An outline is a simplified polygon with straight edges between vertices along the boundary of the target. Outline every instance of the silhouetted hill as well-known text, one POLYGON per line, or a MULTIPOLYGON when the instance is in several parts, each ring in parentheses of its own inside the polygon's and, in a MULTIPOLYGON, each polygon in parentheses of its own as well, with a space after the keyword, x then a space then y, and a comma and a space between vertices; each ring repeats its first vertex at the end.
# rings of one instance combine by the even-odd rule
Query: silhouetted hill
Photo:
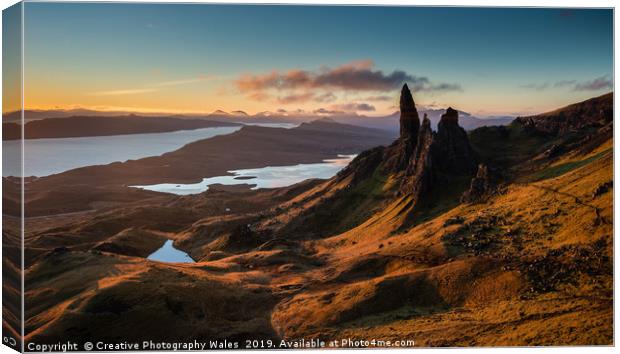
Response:
MULTIPOLYGON (((369 116, 348 112, 332 112, 324 113, 320 110, 309 112, 300 111, 284 112, 260 112, 252 115, 240 110, 228 112, 217 110, 210 113, 200 114, 194 113, 180 114, 150 113, 119 111, 98 111, 86 109, 74 109, 70 110, 24 110, 24 118, 26 122, 45 119, 54 119, 80 116, 105 117, 119 117, 133 115, 144 117, 163 117, 193 119, 202 119, 227 122, 254 123, 295 123, 308 122, 324 118, 328 118, 340 123, 398 132, 399 128, 399 112, 383 116, 369 116)), ((510 116, 503 116, 480 118, 459 110, 460 124, 467 131, 483 126, 507 125, 515 118, 510 116)), ((422 116, 426 114, 430 120, 432 129, 437 131, 437 125, 444 111, 443 109, 423 109, 419 111, 422 116)), ((5 113, 2 118, 4 123, 18 123, 21 119, 21 111, 5 113)))
POLYGON ((525 117, 519 117, 516 121, 531 130, 543 133, 557 135, 579 130, 590 127, 601 127, 607 124, 613 120, 613 91, 604 95, 593 98, 545 113, 537 115, 525 117))
MULTIPOLYGON (((158 133, 182 130, 189 130, 212 127, 237 126, 242 124, 226 121, 216 121, 200 119, 187 119, 167 117, 147 117, 131 115, 127 116, 100 117, 96 116, 80 116, 61 118, 49 118, 27 122, 24 128, 26 139, 55 138, 98 136, 149 133, 158 133)), ((3 123, 3 140, 12 140, 19 139, 21 135, 21 125, 14 123, 3 123)))

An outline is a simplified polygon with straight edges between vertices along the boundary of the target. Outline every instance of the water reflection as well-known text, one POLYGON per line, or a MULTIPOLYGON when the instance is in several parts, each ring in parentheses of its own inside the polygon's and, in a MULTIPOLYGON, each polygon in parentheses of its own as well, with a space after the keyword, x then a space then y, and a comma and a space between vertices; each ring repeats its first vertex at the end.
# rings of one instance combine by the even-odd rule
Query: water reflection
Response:
POLYGON ((308 179, 315 178, 327 179, 332 177, 349 163, 356 155, 338 155, 337 159, 328 159, 321 163, 305 164, 301 164, 289 166, 271 166, 262 168, 233 170, 228 172, 232 175, 204 178, 200 183, 190 184, 165 183, 152 185, 138 185, 133 187, 152 191, 170 193, 181 195, 187 195, 201 193, 208 190, 209 186, 214 184, 231 185, 238 185, 247 184, 252 185, 252 189, 285 187, 308 179))

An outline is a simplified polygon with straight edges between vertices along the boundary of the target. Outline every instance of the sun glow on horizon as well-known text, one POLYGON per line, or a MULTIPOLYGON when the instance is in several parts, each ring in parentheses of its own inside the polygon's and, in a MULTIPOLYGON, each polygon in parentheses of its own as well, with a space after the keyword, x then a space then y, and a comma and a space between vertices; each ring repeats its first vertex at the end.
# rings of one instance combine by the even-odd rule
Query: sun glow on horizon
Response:
MULTIPOLYGON (((29 23, 24 34, 24 109, 80 109, 145 113, 186 114, 207 114, 217 111, 243 111, 251 115, 267 112, 295 114, 386 116, 398 110, 398 94, 402 83, 409 83, 418 106, 444 108, 451 106, 480 117, 529 115, 547 111, 609 92, 613 86, 612 12, 608 10, 576 10, 568 18, 555 9, 471 9, 464 11, 446 8, 397 8, 275 6, 247 7, 243 6, 118 4, 108 3, 32 3, 25 4, 24 15, 29 23), (432 24, 447 17, 459 25, 459 30, 441 27, 428 31, 432 24), (576 44, 583 49, 575 53, 576 44), (367 38, 362 44, 357 38, 367 38), (527 53, 539 53, 534 58, 527 53)), ((19 109, 19 104, 3 105, 3 113, 19 109)))

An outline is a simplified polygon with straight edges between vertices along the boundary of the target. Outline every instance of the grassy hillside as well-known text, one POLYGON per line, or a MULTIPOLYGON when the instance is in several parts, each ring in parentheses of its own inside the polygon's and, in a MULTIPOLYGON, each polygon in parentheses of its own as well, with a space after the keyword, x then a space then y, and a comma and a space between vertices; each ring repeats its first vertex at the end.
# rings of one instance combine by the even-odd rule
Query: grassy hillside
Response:
POLYGON ((384 162, 398 146, 378 147, 360 154, 348 167, 330 180, 310 180, 291 187, 253 191, 215 188, 204 194, 180 197, 154 193, 152 198, 106 208, 104 212, 28 220, 27 246, 26 331, 28 341, 52 340, 68 334, 79 340, 144 339, 146 333, 165 341, 193 338, 266 339, 321 338, 325 340, 348 338, 375 338, 387 341, 414 339, 417 346, 613 345, 613 142, 611 124, 594 116, 593 125, 558 134, 536 131, 518 121, 506 127, 479 128, 468 135, 480 162, 500 171, 492 193, 470 203, 461 202, 460 195, 471 185, 471 178, 442 175, 434 179, 423 203, 416 203, 400 187, 414 177, 404 171, 386 169, 384 162), (167 238, 200 262, 189 264, 154 263, 144 258, 167 238))

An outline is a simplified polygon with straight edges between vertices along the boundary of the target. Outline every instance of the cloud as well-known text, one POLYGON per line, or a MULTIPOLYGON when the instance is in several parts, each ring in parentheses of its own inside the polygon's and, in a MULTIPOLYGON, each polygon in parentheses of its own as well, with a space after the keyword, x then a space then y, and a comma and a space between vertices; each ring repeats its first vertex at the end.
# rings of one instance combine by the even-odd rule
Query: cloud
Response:
POLYGON ((168 81, 156 83, 151 85, 151 86, 156 87, 162 87, 175 86, 188 84, 200 82, 205 81, 209 79, 209 77, 203 76, 200 77, 187 79, 168 81))
POLYGON ((366 103, 349 103, 345 104, 335 105, 331 107, 336 110, 349 111, 347 112, 361 111, 368 112, 375 111, 376 109, 373 105, 366 103))
POLYGON ((441 84, 433 84, 421 90, 423 91, 463 91, 462 87, 458 84, 439 83, 441 84))
POLYGON ((433 83, 426 77, 412 77, 412 79, 408 81, 408 85, 411 91, 416 92, 436 92, 459 91, 463 91, 462 87, 458 84, 442 83, 433 83))
POLYGON ((314 114, 329 115, 334 115, 346 113, 344 111, 336 110, 331 110, 324 108, 320 108, 313 111, 314 114))
POLYGON ((269 101, 273 99, 277 102, 281 104, 306 103, 304 102, 313 101, 323 103, 327 103, 336 101, 337 97, 331 93, 327 93, 316 96, 313 92, 293 92, 287 95, 281 96, 274 96, 262 91, 250 92, 247 97, 253 100, 258 101, 269 101))
POLYGON ((520 88, 536 90, 537 91, 544 91, 548 89, 554 88, 558 88, 571 87, 573 91, 593 91, 613 88, 613 83, 612 79, 608 76, 602 76, 597 78, 587 81, 580 82, 576 80, 563 80, 552 82, 536 83, 532 83, 521 85, 520 84, 520 88))
POLYGON ((210 77, 206 76, 201 76, 193 78, 185 79, 169 81, 158 82, 147 85, 141 88, 125 89, 116 90, 98 91, 92 92, 88 95, 100 96, 123 95, 130 95, 148 93, 156 92, 161 90, 162 88, 183 85, 200 82, 210 79, 210 77))
POLYGON ((304 93, 300 94, 293 94, 282 97, 278 97, 278 102, 282 104, 286 104, 299 103, 306 102, 313 98, 315 94, 311 93, 304 93))
POLYGON ((380 70, 373 70, 374 63, 371 61, 360 61, 346 64, 334 69, 325 68, 314 77, 313 84, 316 87, 334 87, 349 90, 364 91, 362 90, 381 91, 387 91, 399 88, 404 82, 414 80, 414 77, 401 70, 396 70, 388 74, 380 70))
POLYGON ((249 95, 249 98, 256 101, 267 101, 271 99, 271 95, 261 92, 256 92, 249 95))
POLYGON ((542 91, 547 89, 548 87, 549 89, 549 84, 547 83, 538 84, 530 83, 531 84, 526 84, 518 86, 521 88, 528 89, 532 89, 538 91, 542 91))
POLYGON ((558 81, 553 84, 554 87, 562 87, 574 85, 576 82, 576 80, 560 80, 562 81, 558 81))
POLYGON ((364 100, 368 101, 379 102, 386 102, 391 101, 396 99, 395 96, 384 95, 380 95, 378 96, 370 96, 365 98, 364 100))
POLYGON ((321 89, 339 89, 353 91, 391 91, 399 88, 403 83, 408 82, 414 91, 439 91, 462 90, 460 85, 443 83, 434 84, 426 77, 414 76, 402 70, 395 70, 389 73, 374 69, 374 62, 370 60, 362 60, 344 64, 335 68, 325 67, 312 71, 295 69, 285 72, 273 71, 268 73, 255 75, 249 74, 243 75, 235 81, 237 88, 242 92, 270 90, 321 89))
POLYGON ((294 88, 307 85, 310 80, 310 74, 304 71, 298 70, 293 70, 282 74, 276 71, 261 75, 252 75, 246 74, 240 77, 236 82, 236 84, 239 90, 244 92, 251 91, 257 91, 267 89, 275 89, 280 90, 290 88, 294 88))
POLYGON ((132 95, 136 94, 149 93, 158 91, 157 89, 151 88, 145 88, 141 89, 129 89, 119 90, 101 91, 91 92, 90 95, 99 96, 125 95, 132 95))
POLYGON ((336 100, 336 96, 332 93, 326 93, 318 96, 314 99, 316 102, 320 102, 325 103, 332 102, 336 100))
POLYGON ((528 89, 532 89, 538 91, 543 91, 549 88, 558 88, 575 85, 576 81, 577 80, 563 80, 554 82, 550 83, 548 82, 542 83, 532 83, 519 86, 522 88, 528 89))
POLYGON ((613 83, 612 79, 608 76, 601 76, 590 81, 582 82, 575 85, 574 90, 577 91, 589 91, 604 90, 608 90, 613 88, 613 83))

